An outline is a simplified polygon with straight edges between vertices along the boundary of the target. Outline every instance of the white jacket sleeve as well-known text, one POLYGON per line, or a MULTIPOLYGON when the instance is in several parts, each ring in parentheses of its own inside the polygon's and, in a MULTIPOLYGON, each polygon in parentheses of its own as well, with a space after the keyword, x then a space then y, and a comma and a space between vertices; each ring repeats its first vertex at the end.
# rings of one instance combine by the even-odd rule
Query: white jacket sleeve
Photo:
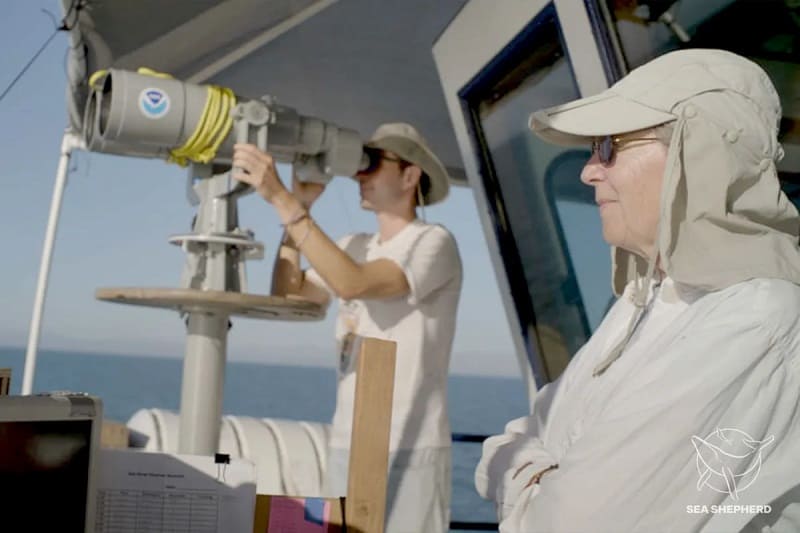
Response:
MULTIPOLYGON (((560 401, 571 394, 575 374, 591 368, 591 362, 586 359, 601 341, 593 337, 579 351, 559 378, 541 388, 535 396, 531 415, 507 423, 504 434, 489 438, 484 442, 482 456, 475 473, 475 483, 477 491, 483 498, 496 501, 498 518, 501 522, 509 513, 534 474, 557 463, 560 451, 548 445, 548 429, 560 401)), ((626 303, 622 302, 610 310, 599 329, 615 330, 617 324, 627 319, 626 303)), ((538 490, 537 484, 530 490, 538 490)))
MULTIPOLYGON (((705 438, 720 428, 740 428, 757 442, 774 436, 774 443, 761 451, 764 461, 777 451, 783 453, 786 446, 796 446, 786 431, 797 424, 797 409, 786 402, 784 391, 799 390, 797 369, 785 362, 789 355, 785 342, 756 320, 742 321, 731 313, 689 327, 641 365, 615 366, 598 379, 607 379, 612 372, 625 372, 603 403, 591 407, 574 430, 580 434, 559 459, 559 468, 543 477, 540 484, 519 491, 511 513, 501 525, 501 532, 605 532, 698 531, 712 516, 690 510, 721 503, 727 495, 699 485, 698 451, 692 444, 694 436, 705 438)), ((751 458, 728 458, 728 466, 734 473, 748 470, 751 458)))
POLYGON ((511 510, 519 495, 534 473, 550 466, 556 462, 553 456, 544 446, 542 438, 554 394, 560 384, 559 380, 543 387, 535 397, 533 415, 513 420, 506 425, 504 434, 491 437, 484 442, 482 456, 475 473, 475 485, 478 492, 483 498, 495 501, 497 505, 498 519, 502 520, 511 510))

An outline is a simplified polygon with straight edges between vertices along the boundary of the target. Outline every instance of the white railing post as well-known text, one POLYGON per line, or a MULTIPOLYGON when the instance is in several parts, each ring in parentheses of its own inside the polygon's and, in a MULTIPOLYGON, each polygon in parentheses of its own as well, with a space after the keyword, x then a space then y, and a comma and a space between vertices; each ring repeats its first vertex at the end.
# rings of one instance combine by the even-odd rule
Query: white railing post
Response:
POLYGON ((42 253, 36 293, 35 297, 26 353, 21 394, 30 395, 32 391, 43 310, 51 264, 52 253, 54 246, 63 195, 67 179, 72 150, 85 147, 82 138, 70 128, 65 131, 62 141, 60 155, 42 253))

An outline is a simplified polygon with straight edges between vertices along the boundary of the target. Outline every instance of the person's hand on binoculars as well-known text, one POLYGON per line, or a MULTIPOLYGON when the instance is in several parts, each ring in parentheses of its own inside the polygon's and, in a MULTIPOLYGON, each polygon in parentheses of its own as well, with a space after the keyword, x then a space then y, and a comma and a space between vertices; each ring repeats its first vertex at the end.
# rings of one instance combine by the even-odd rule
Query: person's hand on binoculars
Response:
POLYGON ((278 174, 272 156, 262 151, 254 145, 236 143, 234 149, 232 164, 233 169, 232 176, 237 180, 249 184, 266 200, 271 203, 280 192, 287 191, 278 174))
POLYGON ((325 189, 325 185, 320 183, 301 181, 296 174, 293 174, 292 185, 292 193, 303 206, 304 208, 309 209, 322 193, 325 189))

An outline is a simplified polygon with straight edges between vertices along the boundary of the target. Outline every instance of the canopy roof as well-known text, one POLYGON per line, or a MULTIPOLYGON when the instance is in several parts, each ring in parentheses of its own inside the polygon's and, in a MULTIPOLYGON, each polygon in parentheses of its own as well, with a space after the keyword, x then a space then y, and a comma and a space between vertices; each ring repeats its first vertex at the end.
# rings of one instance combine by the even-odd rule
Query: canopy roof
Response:
POLYGON ((110 67, 134 70, 142 66, 166 73, 185 81, 223 85, 246 97, 272 95, 279 103, 296 108, 298 112, 358 130, 366 139, 381 122, 406 121, 418 127, 458 182, 464 180, 461 160, 431 51, 434 41, 467 0, 380 2, 371 0, 144 0, 61 0, 73 41, 69 61, 68 104, 72 126, 80 130, 88 89, 87 78, 97 70, 110 67), (77 15, 72 5, 83 4, 77 15))

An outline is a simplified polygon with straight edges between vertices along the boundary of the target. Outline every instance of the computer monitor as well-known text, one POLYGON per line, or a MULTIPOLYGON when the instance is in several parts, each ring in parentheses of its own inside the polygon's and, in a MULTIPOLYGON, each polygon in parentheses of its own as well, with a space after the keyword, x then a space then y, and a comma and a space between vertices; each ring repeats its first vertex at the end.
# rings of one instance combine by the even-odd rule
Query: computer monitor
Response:
POLYGON ((94 483, 102 421, 102 403, 98 397, 67 392, 32 396, 0 396, 0 501, 4 510, 2 522, 18 523, 23 531, 68 531, 94 533, 95 490, 94 483))

